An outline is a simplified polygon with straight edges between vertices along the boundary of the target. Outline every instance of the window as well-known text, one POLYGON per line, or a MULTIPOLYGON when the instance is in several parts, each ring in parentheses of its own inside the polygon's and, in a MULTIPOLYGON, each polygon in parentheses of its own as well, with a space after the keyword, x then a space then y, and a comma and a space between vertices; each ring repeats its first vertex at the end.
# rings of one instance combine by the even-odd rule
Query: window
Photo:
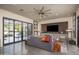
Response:
POLYGON ((32 35, 32 24, 31 23, 27 23, 20 21, 7 18, 3 18, 4 22, 3 20, 3 26, 4 24, 3 29, 3 40, 4 38, 3 44, 7 44, 17 42, 24 40, 27 40, 27 36, 30 35, 32 35))

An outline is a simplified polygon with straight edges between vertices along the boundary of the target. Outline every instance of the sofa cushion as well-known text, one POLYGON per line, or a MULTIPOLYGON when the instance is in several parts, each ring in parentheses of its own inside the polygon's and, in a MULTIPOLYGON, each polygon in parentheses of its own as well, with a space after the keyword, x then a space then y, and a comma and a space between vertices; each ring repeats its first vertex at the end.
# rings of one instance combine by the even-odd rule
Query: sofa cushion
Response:
POLYGON ((61 50, 61 46, 60 42, 56 41, 58 42, 55 42, 53 50, 55 52, 60 52, 61 50))
POLYGON ((49 35, 46 35, 42 36, 41 40, 45 42, 49 42, 50 38, 50 36, 49 35))

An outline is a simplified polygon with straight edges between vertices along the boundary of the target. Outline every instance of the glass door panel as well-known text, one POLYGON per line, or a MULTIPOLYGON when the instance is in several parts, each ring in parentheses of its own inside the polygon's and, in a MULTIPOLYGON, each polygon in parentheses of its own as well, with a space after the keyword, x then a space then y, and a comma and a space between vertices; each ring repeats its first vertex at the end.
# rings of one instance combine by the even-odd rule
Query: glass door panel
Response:
POLYGON ((32 35, 32 24, 28 23, 28 35, 32 35))
POLYGON ((9 27, 10 25, 9 34, 9 40, 10 38, 9 42, 14 42, 14 38, 13 33, 14 35, 13 30, 13 20, 9 20, 10 22, 9 27))
POLYGON ((13 41, 13 20, 4 19, 4 44, 12 43, 13 41))
POLYGON ((14 37, 13 39, 14 35, 13 37, 13 32, 10 32, 10 39, 9 37, 10 41, 9 39, 10 42, 14 42, 14 37))
POLYGON ((23 23, 23 40, 27 40, 27 23, 23 23))
POLYGON ((27 40, 27 37, 31 35, 32 35, 32 24, 18 21, 9 19, 10 18, 4 18, 4 23, 3 21, 4 27, 3 31, 4 30, 3 34, 4 44, 7 44, 20 41, 25 40, 27 40))
POLYGON ((23 40, 22 39, 22 23, 19 21, 15 21, 15 42, 23 40))

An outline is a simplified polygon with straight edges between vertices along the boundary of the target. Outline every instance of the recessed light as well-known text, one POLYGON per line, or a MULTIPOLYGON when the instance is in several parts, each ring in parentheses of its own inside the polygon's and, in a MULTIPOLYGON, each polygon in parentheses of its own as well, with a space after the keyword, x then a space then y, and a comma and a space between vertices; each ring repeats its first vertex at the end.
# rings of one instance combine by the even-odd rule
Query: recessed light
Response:
POLYGON ((56 13, 56 17, 58 14, 59 13, 56 13))

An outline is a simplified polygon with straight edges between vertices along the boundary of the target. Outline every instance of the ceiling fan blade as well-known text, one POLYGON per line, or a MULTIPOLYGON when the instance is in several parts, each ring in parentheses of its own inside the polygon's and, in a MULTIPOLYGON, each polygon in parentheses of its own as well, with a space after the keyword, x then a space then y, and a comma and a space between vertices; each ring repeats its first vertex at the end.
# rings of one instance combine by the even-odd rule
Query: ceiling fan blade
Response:
POLYGON ((35 18, 42 19, 43 17, 43 15, 37 15, 37 17, 35 18))
POLYGON ((32 8, 37 12, 38 12, 40 11, 35 8, 32 8))
POLYGON ((38 18, 39 20, 40 17, 39 13, 38 15, 37 13, 36 18, 38 18))
POLYGON ((51 13, 44 13, 47 14, 53 14, 51 13))
POLYGON ((44 6, 43 5, 40 11, 42 12, 44 10, 44 6))
POLYGON ((48 17, 48 15, 44 14, 46 15, 41 15, 41 17, 42 19, 48 17))
POLYGON ((45 12, 52 11, 49 9, 47 10, 43 11, 45 12))

